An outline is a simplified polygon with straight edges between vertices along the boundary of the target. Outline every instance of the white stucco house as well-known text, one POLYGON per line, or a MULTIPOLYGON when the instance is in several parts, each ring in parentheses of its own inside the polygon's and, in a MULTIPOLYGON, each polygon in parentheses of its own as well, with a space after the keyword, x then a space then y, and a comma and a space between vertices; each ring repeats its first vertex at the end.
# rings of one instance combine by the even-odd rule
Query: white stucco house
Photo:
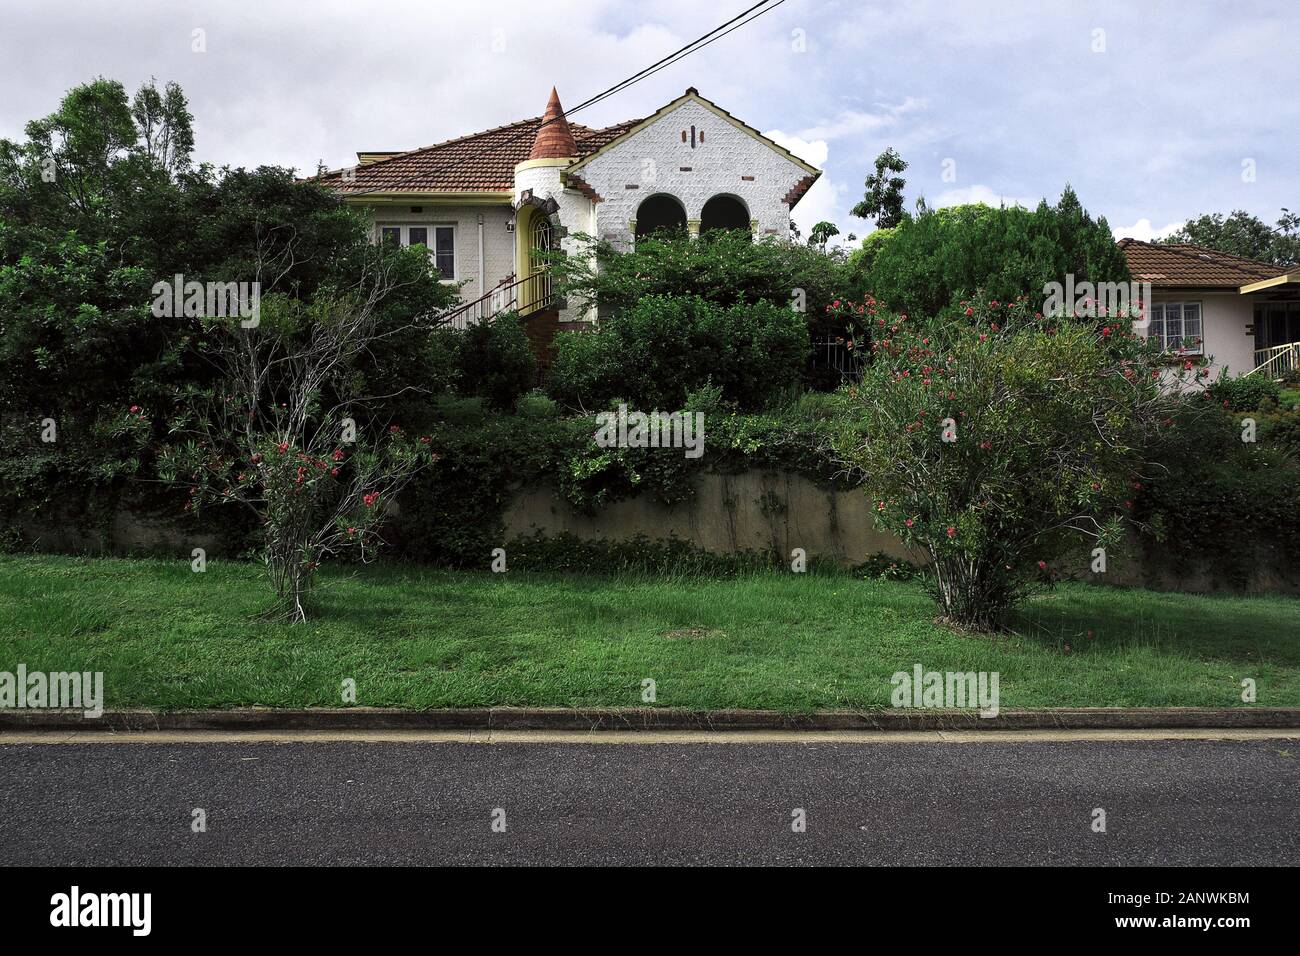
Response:
POLYGON ((318 180, 366 210, 379 241, 426 245, 446 280, 461 284, 463 305, 453 318, 460 327, 512 308, 525 318, 536 348, 544 349, 557 328, 595 318, 572 304, 556 301, 536 255, 538 249, 578 252, 577 233, 601 238, 625 249, 653 229, 678 227, 695 234, 717 228, 742 228, 757 236, 788 237, 791 211, 821 172, 691 89, 649 116, 598 129, 569 122, 554 88, 543 115, 418 149, 396 152, 358 152, 358 165, 318 176, 318 180))
POLYGON ((1226 369, 1229 375, 1259 374, 1277 378, 1300 364, 1300 269, 1269 264, 1192 244, 1148 243, 1125 237, 1118 244, 1125 254, 1134 282, 1151 284, 1150 323, 1146 334, 1159 340, 1172 356, 1206 356, 1209 360, 1210 381, 1226 369))

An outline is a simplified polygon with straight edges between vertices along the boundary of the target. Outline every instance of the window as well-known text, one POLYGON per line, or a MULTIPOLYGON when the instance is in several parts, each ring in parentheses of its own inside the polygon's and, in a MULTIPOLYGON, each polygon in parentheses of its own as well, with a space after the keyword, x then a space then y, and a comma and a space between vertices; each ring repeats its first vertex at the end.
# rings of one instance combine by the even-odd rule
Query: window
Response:
POLYGON ((394 224, 378 226, 380 242, 403 246, 424 246, 429 250, 430 258, 445 280, 455 280, 455 227, 450 225, 436 225, 420 224, 400 225, 394 224))
POLYGON ((1160 342, 1162 351, 1175 352, 1181 350, 1187 354, 1201 354, 1203 350, 1202 308, 1200 301, 1190 302, 1156 302, 1151 305, 1151 316, 1148 336, 1160 342))

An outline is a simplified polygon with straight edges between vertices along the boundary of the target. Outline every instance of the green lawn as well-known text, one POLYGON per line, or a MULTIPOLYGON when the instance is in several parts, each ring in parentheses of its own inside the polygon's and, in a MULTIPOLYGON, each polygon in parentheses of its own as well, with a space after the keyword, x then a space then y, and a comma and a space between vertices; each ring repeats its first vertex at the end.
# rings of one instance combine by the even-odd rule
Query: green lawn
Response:
POLYGON ((356 680, 359 704, 418 708, 502 705, 641 706, 642 679, 656 680, 658 705, 693 708, 744 707, 789 711, 889 707, 890 675, 920 662, 927 670, 999 671, 1002 708, 1080 706, 1240 706, 1240 679, 1256 679, 1259 705, 1300 706, 1300 599, 1204 597, 1070 585, 1030 602, 1011 636, 962 636, 934 624, 934 607, 914 584, 859 581, 847 576, 764 573, 735 580, 466 573, 394 565, 332 572, 317 595, 314 619, 297 627, 257 621, 268 600, 259 565, 214 561, 200 575, 184 560, 169 561, 0 556, 0 671, 104 671, 108 707, 338 706, 343 679, 356 680))

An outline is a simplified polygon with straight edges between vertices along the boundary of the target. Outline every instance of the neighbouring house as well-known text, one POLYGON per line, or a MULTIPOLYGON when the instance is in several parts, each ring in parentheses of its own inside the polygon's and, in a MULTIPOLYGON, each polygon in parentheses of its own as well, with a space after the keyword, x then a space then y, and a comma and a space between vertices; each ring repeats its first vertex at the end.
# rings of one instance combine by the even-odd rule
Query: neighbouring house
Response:
POLYGON ((1148 335, 1159 339, 1170 353, 1211 357, 1210 379, 1226 369, 1230 375, 1261 374, 1275 379, 1300 366, 1300 267, 1273 265, 1191 244, 1149 243, 1127 238, 1120 240, 1134 282, 1151 284, 1152 299, 1148 335))
POLYGON ((718 228, 743 228, 758 236, 788 237, 791 210, 821 174, 818 170, 691 89, 646 118, 597 129, 569 122, 554 88, 543 115, 410 151, 358 153, 358 165, 320 175, 318 180, 366 210, 379 241, 426 246, 446 281, 460 284, 462 303, 450 318, 458 328, 510 309, 520 314, 539 353, 544 352, 556 329, 596 318, 554 296, 537 252, 556 249, 577 253, 576 234, 598 237, 625 249, 652 230, 676 227, 694 234, 718 228))

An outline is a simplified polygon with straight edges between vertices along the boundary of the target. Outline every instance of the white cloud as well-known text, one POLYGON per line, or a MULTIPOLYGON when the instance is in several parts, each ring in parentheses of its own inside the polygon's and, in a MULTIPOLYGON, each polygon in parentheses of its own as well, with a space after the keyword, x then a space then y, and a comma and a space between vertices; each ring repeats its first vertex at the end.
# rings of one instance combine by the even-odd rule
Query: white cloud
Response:
POLYGON ((925 101, 912 97, 907 97, 897 106, 881 105, 881 112, 871 113, 859 110, 847 110, 838 115, 834 120, 816 125, 798 132, 799 138, 809 140, 831 140, 864 133, 876 133, 883 129, 896 126, 900 117, 925 107, 925 101))
POLYGON ((942 193, 932 201, 926 200, 932 208, 942 208, 954 206, 981 203, 992 207, 1007 206, 1019 206, 1030 209, 1036 208, 1039 200, 1000 194, 989 187, 981 184, 977 184, 972 186, 948 190, 942 193))
POLYGON ((1146 242, 1156 241, 1167 237, 1182 227, 1185 223, 1181 221, 1171 223, 1161 228, 1155 228, 1149 218, 1140 218, 1137 222, 1131 225, 1114 227, 1111 232, 1116 239, 1130 238, 1146 242))
MULTIPOLYGON (((814 225, 821 221, 832 221, 846 233, 850 230, 837 221, 840 213, 839 202, 844 188, 823 174, 790 213, 805 240, 814 225)), ((763 134, 806 162, 823 170, 829 156, 829 144, 824 140, 807 141, 800 136, 787 134, 779 130, 769 130, 763 134)), ((842 236, 832 241, 832 245, 841 244, 842 236)))
POLYGON ((777 143, 801 159, 819 168, 824 168, 829 155, 829 145, 825 139, 815 140, 808 140, 799 135, 787 134, 778 129, 766 131, 763 135, 777 143))

